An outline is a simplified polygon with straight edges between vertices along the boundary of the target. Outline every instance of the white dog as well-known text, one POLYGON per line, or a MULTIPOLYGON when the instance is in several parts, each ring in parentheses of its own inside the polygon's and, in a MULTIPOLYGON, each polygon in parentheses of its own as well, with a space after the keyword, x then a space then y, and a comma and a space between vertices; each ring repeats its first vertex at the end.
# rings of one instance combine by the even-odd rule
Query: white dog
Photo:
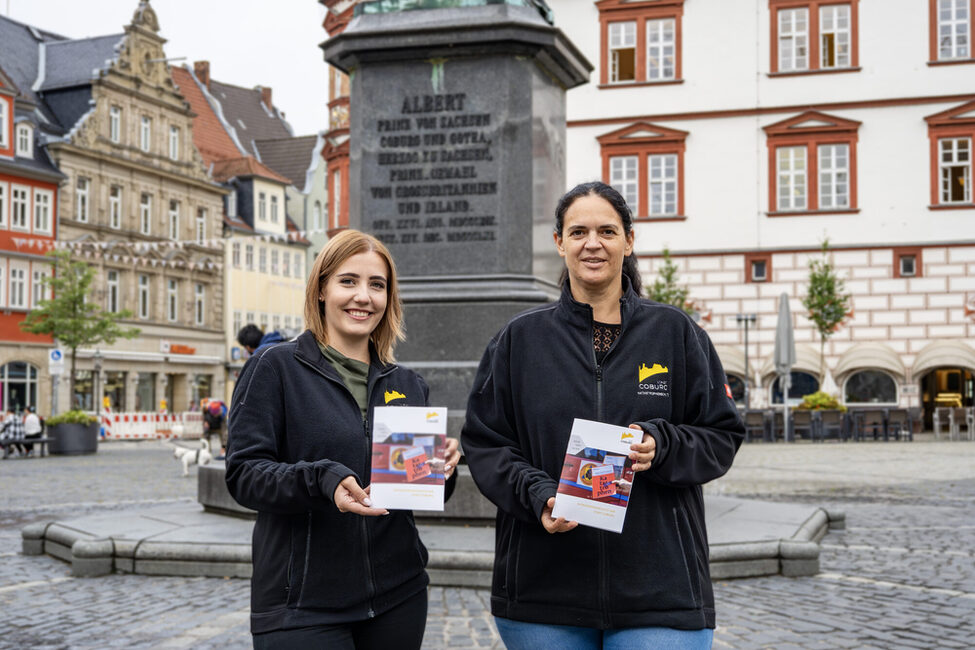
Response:
POLYGON ((210 448, 209 441, 205 438, 200 439, 201 448, 196 450, 189 448, 174 446, 174 457, 182 463, 183 471, 182 476, 189 476, 189 466, 196 464, 201 466, 209 464, 213 458, 210 448))

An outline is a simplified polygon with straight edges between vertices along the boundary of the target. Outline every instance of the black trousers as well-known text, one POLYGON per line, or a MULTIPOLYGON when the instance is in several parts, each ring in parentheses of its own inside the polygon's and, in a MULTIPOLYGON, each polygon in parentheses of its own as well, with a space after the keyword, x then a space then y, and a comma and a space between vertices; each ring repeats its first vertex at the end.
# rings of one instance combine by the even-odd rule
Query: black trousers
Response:
POLYGON ((372 619, 347 623, 282 630, 253 635, 254 650, 305 650, 311 648, 346 650, 419 650, 423 637, 427 613, 427 591, 426 588, 400 605, 372 619))

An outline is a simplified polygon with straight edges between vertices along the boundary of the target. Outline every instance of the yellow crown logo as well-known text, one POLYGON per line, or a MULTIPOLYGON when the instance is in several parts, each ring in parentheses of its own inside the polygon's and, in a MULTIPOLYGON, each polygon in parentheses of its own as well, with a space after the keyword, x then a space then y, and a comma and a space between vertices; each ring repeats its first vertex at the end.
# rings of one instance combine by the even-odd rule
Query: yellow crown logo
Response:
POLYGON ((437 412, 433 411, 432 412, 428 412, 426 415, 426 419, 429 420, 438 417, 439 415, 437 412))
POLYGON ((670 370, 666 367, 662 367, 659 363, 654 363, 652 367, 648 368, 644 362, 639 369, 639 381, 642 382, 649 377, 659 374, 667 373, 670 370))
POLYGON ((626 431, 622 433, 621 437, 621 441, 631 440, 634 438, 633 433, 626 431))
POLYGON ((405 399, 406 397, 405 395, 394 390, 392 391, 385 391, 384 395, 385 403, 387 404, 392 401, 398 399, 405 399))

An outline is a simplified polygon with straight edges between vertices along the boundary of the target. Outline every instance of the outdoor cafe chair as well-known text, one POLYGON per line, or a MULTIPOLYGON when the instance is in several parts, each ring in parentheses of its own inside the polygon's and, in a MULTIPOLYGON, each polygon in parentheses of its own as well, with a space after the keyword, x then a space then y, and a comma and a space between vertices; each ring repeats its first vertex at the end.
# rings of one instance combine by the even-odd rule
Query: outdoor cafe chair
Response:
POLYGON ((949 440, 951 434, 950 415, 951 407, 936 407, 932 418, 934 431, 936 439, 940 440, 941 432, 943 427, 947 427, 947 432, 949 435, 949 440))
POLYGON ((818 412, 818 437, 822 440, 834 436, 838 439, 847 440, 847 431, 844 414, 843 412, 837 409, 827 409, 818 412))
POLYGON ((766 411, 758 409, 749 409, 744 411, 743 417, 745 428, 745 442, 749 442, 754 437, 758 437, 763 441, 771 441, 770 423, 766 411))
POLYGON ((807 437, 813 440, 813 419, 813 411, 796 409, 790 412, 790 418, 792 422, 793 440, 797 439, 801 437, 807 437))
POLYGON ((973 430, 972 414, 973 408, 962 408, 952 407, 948 409, 949 411, 949 440, 961 439, 961 430, 963 426, 966 430, 968 440, 975 440, 975 430, 973 430))
POLYGON ((902 439, 913 440, 913 435, 912 424, 907 409, 895 408, 889 408, 886 413, 887 429, 889 433, 895 440, 902 439))

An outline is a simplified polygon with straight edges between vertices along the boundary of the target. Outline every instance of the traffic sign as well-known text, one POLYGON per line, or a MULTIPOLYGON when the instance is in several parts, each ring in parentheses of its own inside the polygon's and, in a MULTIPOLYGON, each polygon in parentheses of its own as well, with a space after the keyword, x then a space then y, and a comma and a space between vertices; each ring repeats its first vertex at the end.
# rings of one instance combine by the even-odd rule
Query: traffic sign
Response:
POLYGON ((54 375, 61 375, 64 371, 64 355, 62 349, 58 348, 49 350, 49 374, 54 375))

